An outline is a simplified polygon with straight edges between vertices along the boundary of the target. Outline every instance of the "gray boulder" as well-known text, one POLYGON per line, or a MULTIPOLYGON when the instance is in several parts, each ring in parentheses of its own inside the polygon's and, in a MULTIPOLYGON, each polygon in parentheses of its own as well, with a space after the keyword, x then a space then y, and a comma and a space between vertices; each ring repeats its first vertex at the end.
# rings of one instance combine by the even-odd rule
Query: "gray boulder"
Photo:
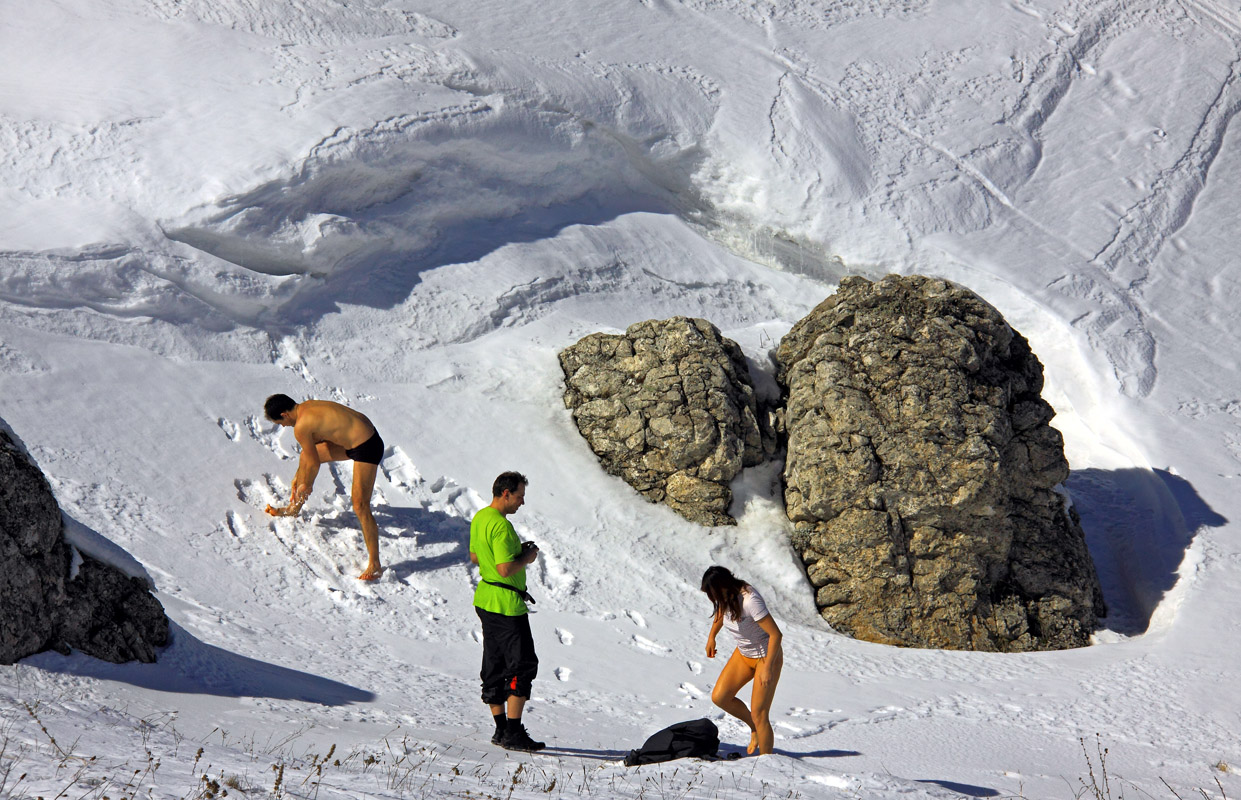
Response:
POLYGON ((0 664, 11 664, 29 655, 49 649, 65 652, 74 647, 88 654, 115 663, 133 660, 154 662, 157 648, 168 643, 169 623, 159 602, 152 596, 145 581, 126 575, 116 568, 82 553, 75 569, 73 548, 64 540, 64 527, 60 509, 42 472, 4 431, 0 431, 0 664))
POLYGON ((736 524, 727 512, 732 496, 729 484, 742 468, 760 463, 775 450, 775 437, 766 413, 761 412, 742 350, 706 320, 678 317, 634 323, 623 335, 591 334, 559 354, 566 385, 564 401, 578 428, 608 473, 619 476, 652 502, 663 502, 687 519, 706 525, 736 524))
POLYGON ((1023 337, 975 293, 942 280, 891 275, 876 283, 854 276, 792 329, 779 345, 777 378, 788 398, 781 422, 788 441, 784 476, 786 510, 795 527, 794 544, 806 567, 822 616, 836 629, 870 641, 908 646, 1012 652, 1085 646, 1104 607, 1097 577, 1077 517, 1055 488, 1069 476, 1060 433, 1048 424, 1054 412, 1042 398, 1042 367, 1023 337))

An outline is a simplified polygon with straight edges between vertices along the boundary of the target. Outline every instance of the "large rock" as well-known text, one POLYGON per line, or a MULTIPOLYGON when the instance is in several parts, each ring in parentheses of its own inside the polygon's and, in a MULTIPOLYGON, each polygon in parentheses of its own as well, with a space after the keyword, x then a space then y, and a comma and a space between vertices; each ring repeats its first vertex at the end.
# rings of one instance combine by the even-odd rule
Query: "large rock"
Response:
POLYGON ((866 640, 908 646, 1001 651, 1056 649, 1086 645, 1103 607, 1098 581, 1077 518, 1054 488, 1069 476, 1060 433, 1048 424, 1054 412, 1042 398, 1042 367, 1023 337, 975 293, 941 280, 890 275, 877 283, 853 276, 788 333, 778 348, 778 379, 788 396, 783 418, 788 448, 784 479, 787 514, 795 524, 794 543, 806 566, 821 614, 834 628, 866 640))
POLYGON ((742 350, 706 320, 678 317, 637 323, 629 327, 624 335, 592 334, 559 353, 566 384, 564 399, 580 431, 607 471, 622 478, 651 501, 665 503, 687 519, 706 525, 736 524, 727 511, 732 497, 729 483, 743 467, 760 463, 775 448, 774 432, 760 411, 742 350))
POLYGON ((112 566, 75 551, 65 542, 60 509, 43 474, 4 432, 0 430, 0 664, 12 664, 23 657, 52 648, 66 653, 70 647, 115 663, 136 660, 154 662, 157 648, 167 643, 169 626, 162 607, 150 592, 144 580, 128 576, 112 566))

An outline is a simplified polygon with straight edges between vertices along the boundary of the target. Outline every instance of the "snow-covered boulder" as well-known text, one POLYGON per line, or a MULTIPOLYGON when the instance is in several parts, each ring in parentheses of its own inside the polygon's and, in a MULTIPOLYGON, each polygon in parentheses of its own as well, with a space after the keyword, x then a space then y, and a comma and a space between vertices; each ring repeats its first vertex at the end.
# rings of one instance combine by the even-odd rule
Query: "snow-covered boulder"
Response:
POLYGON ((42 472, 4 431, 0 431, 0 663, 11 664, 26 656, 49 649, 65 652, 74 647, 88 654, 115 663, 133 660, 154 662, 156 648, 168 643, 169 624, 161 605, 152 595, 145 582, 83 553, 74 565, 74 551, 65 540, 62 513, 42 472))
POLYGON ((1096 573, 1075 514, 1055 488, 1070 474, 1060 433, 1048 424, 1055 411, 1042 399, 1043 369, 1024 338, 976 293, 941 280, 891 275, 878 282, 852 276, 783 338, 778 350, 778 379, 788 399, 782 415, 788 450, 784 475, 786 511, 795 525, 794 544, 807 569, 821 614, 834 628, 865 640, 909 646, 1013 652, 1085 646, 1104 607, 1096 573))
POLYGON ((566 384, 564 399, 580 431, 609 473, 619 476, 651 501, 665 503, 685 518, 706 525, 736 524, 728 512, 732 496, 729 484, 744 466, 760 464, 774 448, 774 433, 759 408, 744 355, 736 343, 722 336, 710 321, 677 317, 635 323, 622 335, 592 334, 559 353, 566 384))

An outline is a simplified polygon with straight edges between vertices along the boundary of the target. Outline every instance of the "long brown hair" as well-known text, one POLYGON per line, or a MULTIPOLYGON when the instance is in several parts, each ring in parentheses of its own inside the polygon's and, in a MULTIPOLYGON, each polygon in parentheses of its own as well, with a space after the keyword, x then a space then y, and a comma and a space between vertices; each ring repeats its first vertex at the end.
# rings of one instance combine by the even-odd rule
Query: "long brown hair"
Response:
POLYGON ((743 589, 748 588, 749 584, 736 577, 725 567, 713 565, 704 572, 700 588, 713 603, 713 616, 720 616, 725 610, 733 620, 739 620, 742 614, 742 603, 741 594, 743 589))

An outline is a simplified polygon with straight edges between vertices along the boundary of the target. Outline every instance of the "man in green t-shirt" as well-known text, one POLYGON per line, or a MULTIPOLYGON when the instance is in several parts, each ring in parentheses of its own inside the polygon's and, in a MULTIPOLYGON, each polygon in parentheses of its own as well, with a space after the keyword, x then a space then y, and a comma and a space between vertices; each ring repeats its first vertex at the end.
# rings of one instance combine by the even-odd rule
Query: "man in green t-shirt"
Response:
POLYGON ((474 604, 482 625, 483 653, 480 675, 482 682, 482 699, 490 708, 496 727, 492 742, 510 750, 533 751, 542 749, 546 744, 532 740, 522 724, 521 717, 538 666, 526 603, 526 566, 537 558, 538 549, 531 544, 523 546, 507 516, 517 511, 524 503, 527 479, 518 472, 503 472, 493 483, 493 502, 474 516, 471 523, 469 553, 472 563, 478 565, 481 579, 476 589, 474 604))

